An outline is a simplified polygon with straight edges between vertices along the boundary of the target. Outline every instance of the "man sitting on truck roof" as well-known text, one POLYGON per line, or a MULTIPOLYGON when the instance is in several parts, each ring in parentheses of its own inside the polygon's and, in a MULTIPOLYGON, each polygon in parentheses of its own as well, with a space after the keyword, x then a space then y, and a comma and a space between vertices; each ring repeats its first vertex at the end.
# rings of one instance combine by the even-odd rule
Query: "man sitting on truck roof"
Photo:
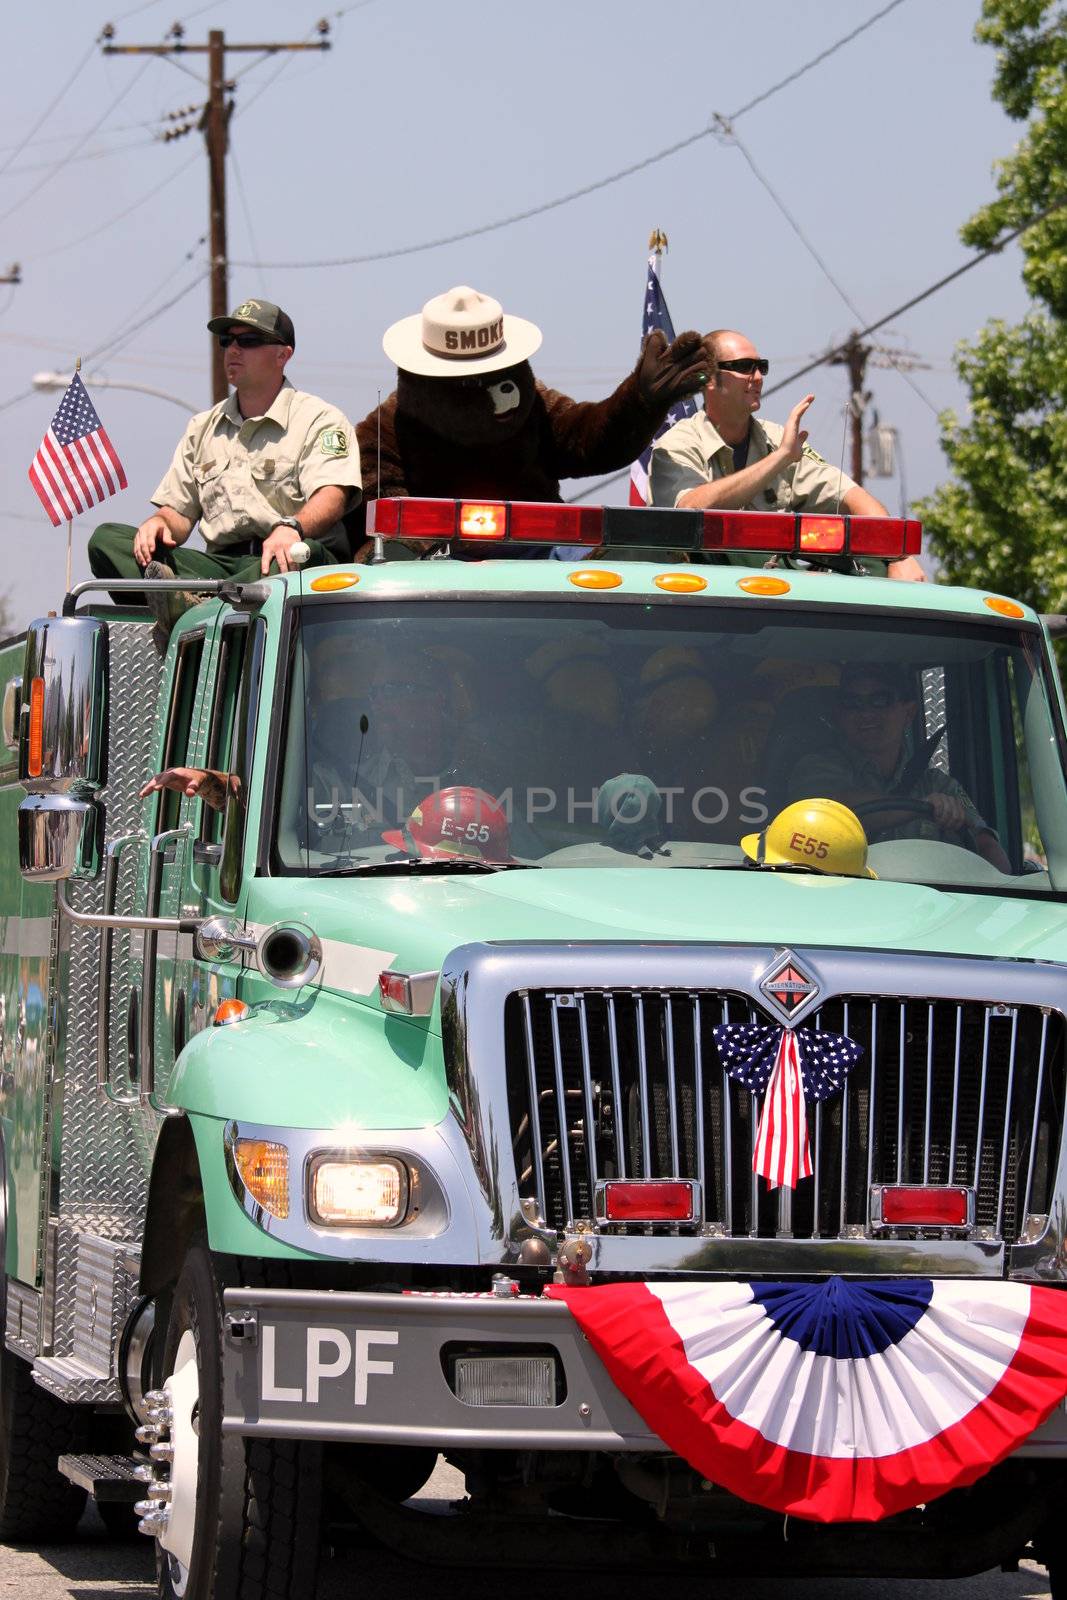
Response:
MULTIPOLYGON (((348 541, 340 518, 359 500, 361 489, 359 452, 352 426, 342 412, 317 397, 295 389, 283 375, 296 346, 292 319, 275 304, 248 298, 229 316, 212 319, 207 325, 223 346, 226 378, 236 389, 227 399, 191 419, 167 473, 152 498, 158 510, 138 527, 105 522, 89 540, 92 573, 103 578, 170 578, 248 580, 290 568, 289 554, 299 541, 309 546, 312 565, 348 559, 348 541), (188 550, 187 540, 198 521, 207 550, 188 550)), ((197 597, 176 590, 148 591, 147 603, 159 622, 168 628, 197 597)), ((116 600, 141 604, 140 596, 115 593, 116 600)))
POLYGON ((957 780, 928 764, 929 748, 909 754, 904 737, 919 709, 914 684, 907 670, 886 664, 862 664, 843 670, 841 683, 834 694, 832 714, 837 737, 832 745, 807 753, 796 763, 788 782, 789 800, 826 796, 859 811, 869 842, 923 838, 969 846, 1004 873, 1011 873, 1011 865, 996 835, 957 780))
MULTIPOLYGON (((720 329, 704 338, 713 370, 704 391, 704 409, 680 421, 655 440, 650 463, 650 497, 654 506, 708 510, 739 509, 886 517, 886 508, 864 488, 823 459, 807 442, 808 433, 800 424, 815 397, 809 393, 792 409, 785 426, 757 420, 768 363, 745 336, 737 331, 720 329)), ((888 563, 888 577, 925 582, 925 575, 915 557, 888 563)), ((711 559, 742 565, 764 565, 764 555, 735 552, 711 559)), ((862 559, 863 569, 878 574, 886 573, 886 562, 862 559)))

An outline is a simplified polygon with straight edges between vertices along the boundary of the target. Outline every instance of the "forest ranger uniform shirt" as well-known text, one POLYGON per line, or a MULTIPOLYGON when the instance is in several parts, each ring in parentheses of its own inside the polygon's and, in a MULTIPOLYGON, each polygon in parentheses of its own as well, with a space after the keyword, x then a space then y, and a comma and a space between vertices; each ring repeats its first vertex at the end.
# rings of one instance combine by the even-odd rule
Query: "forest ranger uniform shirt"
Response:
POLYGON ((217 550, 255 538, 266 539, 281 517, 297 517, 314 491, 327 484, 347 490, 346 510, 359 501, 361 486, 359 452, 352 423, 335 407, 285 381, 269 409, 261 417, 242 418, 235 392, 210 410, 192 417, 167 473, 152 497, 152 504, 168 507, 197 523, 206 546, 217 550))

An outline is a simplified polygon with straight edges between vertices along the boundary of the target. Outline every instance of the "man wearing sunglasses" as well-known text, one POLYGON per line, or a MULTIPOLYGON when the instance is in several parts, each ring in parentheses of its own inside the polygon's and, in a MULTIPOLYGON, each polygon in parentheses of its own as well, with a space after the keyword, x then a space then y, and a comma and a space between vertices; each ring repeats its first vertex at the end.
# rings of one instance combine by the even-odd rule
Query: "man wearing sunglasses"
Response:
POLYGON ((915 723, 919 708, 915 686, 907 670, 889 665, 862 665, 844 669, 839 688, 833 692, 832 719, 837 738, 823 749, 811 751, 800 759, 790 775, 788 786, 790 800, 827 796, 860 811, 869 842, 922 838, 939 840, 970 848, 1005 873, 1012 871, 995 832, 983 818, 957 779, 929 764, 930 750, 919 743, 909 749, 904 735, 915 723))
MULTIPOLYGON (((359 455, 354 430, 342 412, 315 396, 293 388, 284 371, 295 350, 295 332, 291 318, 275 304, 248 298, 230 315, 207 323, 223 348, 226 377, 234 391, 221 403, 191 419, 167 473, 152 498, 157 510, 137 528, 108 522, 97 528, 88 544, 92 573, 105 578, 170 578, 246 580, 290 568, 289 552, 299 540, 309 545, 311 565, 348 559, 349 549, 341 518, 359 500, 361 489, 359 455), (186 543, 198 522, 206 550, 190 549, 186 543)), ((167 627, 197 598, 193 593, 166 590, 146 596, 151 611, 167 627)))
MULTIPOLYGON (((815 397, 809 393, 793 408, 784 426, 757 418, 769 364, 743 334, 730 330, 716 330, 705 337, 713 371, 704 392, 704 410, 680 421, 655 441, 649 470, 652 505, 698 509, 730 509, 886 516, 886 508, 860 485, 827 462, 807 443, 808 431, 801 424, 815 397)), ((913 557, 888 564, 889 577, 924 581, 922 569, 913 557)), ((742 565, 762 565, 766 557, 739 554, 718 558, 742 565)), ((864 559, 860 565, 874 574, 886 574, 888 563, 864 559)))

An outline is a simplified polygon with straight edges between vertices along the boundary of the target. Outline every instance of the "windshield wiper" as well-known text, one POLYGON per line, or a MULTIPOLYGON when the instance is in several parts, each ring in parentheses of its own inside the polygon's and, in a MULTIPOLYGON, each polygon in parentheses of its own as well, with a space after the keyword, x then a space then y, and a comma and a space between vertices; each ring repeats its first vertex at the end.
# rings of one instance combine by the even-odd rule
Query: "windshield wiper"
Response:
POLYGON ((469 857, 456 857, 451 859, 402 858, 397 860, 356 862, 337 865, 322 869, 313 875, 317 877, 339 877, 357 875, 442 875, 458 873, 492 873, 510 870, 525 870, 533 867, 535 863, 485 861, 469 857))

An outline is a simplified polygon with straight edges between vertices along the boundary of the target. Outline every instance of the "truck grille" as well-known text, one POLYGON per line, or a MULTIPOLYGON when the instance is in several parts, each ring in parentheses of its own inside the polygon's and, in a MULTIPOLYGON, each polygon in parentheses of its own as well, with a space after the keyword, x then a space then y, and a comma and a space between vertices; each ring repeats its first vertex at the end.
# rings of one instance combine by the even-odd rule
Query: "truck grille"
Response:
POLYGON ((1064 1018, 1041 1007, 857 996, 829 1000, 800 1025, 847 1035, 864 1047, 841 1092, 808 1111, 814 1173, 793 1191, 769 1192, 750 1170, 760 1100, 724 1074, 711 1030, 720 1022, 770 1021, 744 996, 725 993, 624 990, 519 990, 505 1006, 507 1086, 519 1195, 536 1201, 547 1224, 557 1228, 594 1216, 596 1184, 610 1178, 688 1178, 701 1183, 704 1222, 728 1236, 835 1238, 867 1232, 870 1186, 878 1183, 961 1184, 976 1190, 976 1227, 986 1236, 1016 1242, 1028 1214, 1049 1211, 1064 1118, 1064 1018))

